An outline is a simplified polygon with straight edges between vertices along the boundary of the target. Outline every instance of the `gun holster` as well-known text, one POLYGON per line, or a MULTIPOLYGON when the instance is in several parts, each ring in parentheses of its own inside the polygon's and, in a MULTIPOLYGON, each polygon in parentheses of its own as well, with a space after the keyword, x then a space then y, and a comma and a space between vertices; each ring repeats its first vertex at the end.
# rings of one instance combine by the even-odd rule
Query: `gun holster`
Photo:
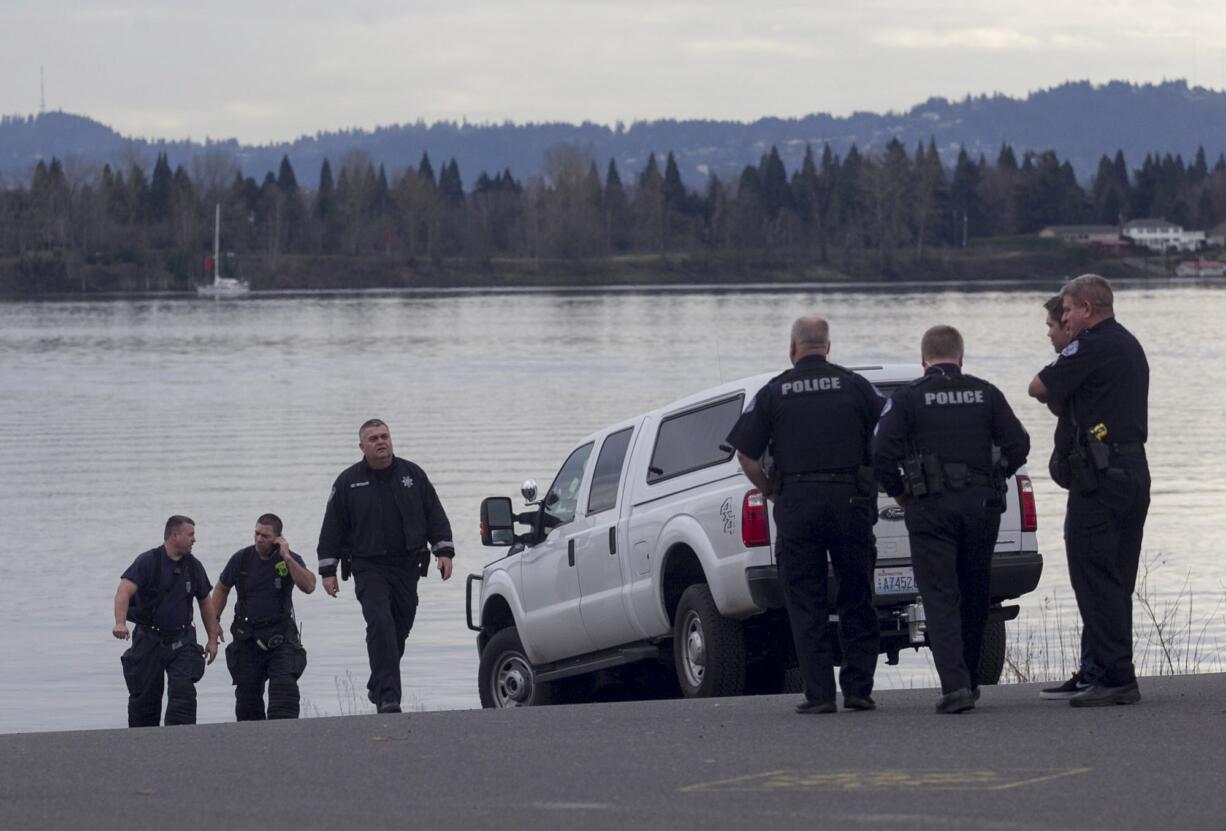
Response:
POLYGON ((913 497, 919 498, 928 495, 927 481, 925 476, 921 457, 910 455, 903 459, 903 477, 906 492, 913 497))
POLYGON ((426 577, 429 573, 431 555, 428 548, 424 547, 418 551, 416 555, 418 559, 418 572, 420 577, 426 577))
POLYGON ((1089 452, 1084 448, 1078 445, 1068 457, 1068 463, 1070 474, 1070 486, 1077 489, 1082 495, 1088 495, 1098 491, 1099 484, 1098 469, 1089 456, 1089 452))
POLYGON ((922 466, 928 494, 933 495, 938 495, 944 492, 944 470, 939 456, 933 452, 922 456, 922 466))
POLYGON ((352 572, 351 563, 351 559, 348 557, 342 557, 340 561, 340 565, 339 569, 341 578, 344 581, 348 581, 352 572))
POLYGON ((1090 440, 1087 445, 1089 458, 1095 469, 1100 472, 1104 472, 1110 467, 1110 452, 1108 446, 1099 440, 1090 440))

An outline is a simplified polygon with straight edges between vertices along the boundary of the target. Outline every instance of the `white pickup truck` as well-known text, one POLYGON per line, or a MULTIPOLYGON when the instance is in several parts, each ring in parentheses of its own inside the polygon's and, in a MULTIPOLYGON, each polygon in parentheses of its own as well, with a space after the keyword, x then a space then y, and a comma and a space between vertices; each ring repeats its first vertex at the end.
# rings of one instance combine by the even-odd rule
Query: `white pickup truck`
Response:
MULTIPOLYGON (((694 697, 794 691, 796 662, 777 579, 769 503, 745 478, 725 438, 749 401, 772 375, 760 375, 717 386, 586 436, 567 457, 542 500, 536 501, 536 484, 528 480, 521 489, 530 509, 516 515, 509 497, 488 497, 481 504, 482 543, 510 548, 468 581, 467 624, 478 633, 480 699, 486 708, 548 704, 561 689, 607 669, 658 669, 661 662, 671 663, 682 694, 694 697), (473 584, 481 583, 475 610, 473 584)), ((1037 516, 1031 483, 1023 468, 1011 483, 994 556, 991 583, 992 604, 980 669, 982 683, 995 683, 1003 670, 1006 622, 1018 609, 1001 603, 1035 589, 1043 566, 1036 539, 1037 516)), ((882 653, 894 664, 901 649, 925 644, 902 509, 882 494, 876 527, 875 602, 881 626, 882 653)), ((852 367, 886 394, 920 374, 914 366, 852 367)))

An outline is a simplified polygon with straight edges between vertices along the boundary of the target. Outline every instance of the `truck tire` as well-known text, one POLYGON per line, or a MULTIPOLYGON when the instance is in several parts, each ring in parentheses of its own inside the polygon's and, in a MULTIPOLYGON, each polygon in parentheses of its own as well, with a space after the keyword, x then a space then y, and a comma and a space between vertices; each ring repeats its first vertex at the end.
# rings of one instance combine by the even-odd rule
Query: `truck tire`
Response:
POLYGON ((745 635, 742 623, 721 616, 706 584, 695 584, 688 587, 681 596, 674 620, 674 661, 677 679, 684 698, 699 698, 742 695, 745 689, 746 665, 745 635))
POLYGON ((537 682, 533 668, 525 653, 516 628, 510 627, 497 632, 489 641, 480 655, 478 677, 480 701, 484 708, 503 708, 551 704, 551 691, 549 685, 537 682))
POLYGON ((998 683, 1002 675, 1005 662, 1006 648, 1006 629, 1004 620, 989 620, 985 627, 981 648, 978 667, 978 675, 980 684, 993 685, 998 683))

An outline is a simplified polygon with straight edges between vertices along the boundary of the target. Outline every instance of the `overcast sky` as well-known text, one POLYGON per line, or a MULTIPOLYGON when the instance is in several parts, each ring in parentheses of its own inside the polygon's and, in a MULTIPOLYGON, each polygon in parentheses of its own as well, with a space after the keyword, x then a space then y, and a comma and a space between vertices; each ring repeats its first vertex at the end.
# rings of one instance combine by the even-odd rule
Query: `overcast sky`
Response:
POLYGON ((29 114, 39 110, 39 67, 46 67, 46 108, 88 115, 132 136, 237 138, 247 143, 286 140, 320 131, 417 121, 630 121, 670 117, 751 120, 761 117, 906 109, 934 95, 949 97, 996 92, 1017 96, 1069 80, 1156 82, 1180 77, 1214 89, 1226 89, 1226 2, 1218 0, 1079 2, 1075 0, 862 0, 794 2, 767 0, 684 2, 508 0, 244 0, 76 0, 0 0, 0 114, 29 114))

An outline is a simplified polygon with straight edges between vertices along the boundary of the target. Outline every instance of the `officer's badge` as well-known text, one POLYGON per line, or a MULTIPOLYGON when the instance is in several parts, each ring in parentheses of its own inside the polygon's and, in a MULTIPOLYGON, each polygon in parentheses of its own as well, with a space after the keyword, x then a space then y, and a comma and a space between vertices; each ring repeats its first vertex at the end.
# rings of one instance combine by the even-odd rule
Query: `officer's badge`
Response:
POLYGON ((279 576, 284 577, 288 575, 288 567, 286 563, 282 560, 275 563, 275 571, 279 576))
POLYGON ((402 478, 402 485, 406 488, 411 488, 414 483, 412 477, 407 475, 402 478))
POLYGON ((1079 348, 1079 340, 1073 340, 1059 353, 1064 357, 1070 357, 1076 354, 1079 348))

